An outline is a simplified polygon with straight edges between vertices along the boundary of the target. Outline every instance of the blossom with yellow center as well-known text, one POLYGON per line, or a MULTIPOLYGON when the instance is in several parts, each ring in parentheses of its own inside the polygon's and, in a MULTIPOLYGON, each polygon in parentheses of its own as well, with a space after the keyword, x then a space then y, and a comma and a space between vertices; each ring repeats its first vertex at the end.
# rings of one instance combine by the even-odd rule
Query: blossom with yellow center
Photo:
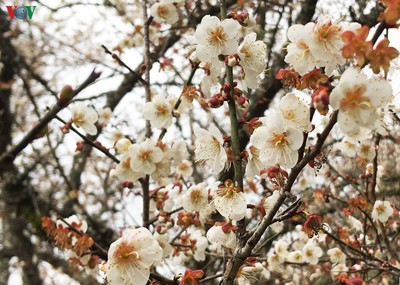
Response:
POLYGON ((243 192, 239 188, 235 186, 232 180, 228 180, 222 185, 218 186, 215 190, 215 194, 213 200, 215 207, 221 215, 227 218, 238 221, 244 218, 247 208, 247 204, 245 196, 243 192))
POLYGON ((372 78, 368 79, 366 75, 362 74, 360 70, 355 68, 348 68, 342 75, 338 84, 332 91, 330 95, 330 103, 334 110, 340 110, 338 117, 338 123, 341 130, 346 134, 352 136, 358 135, 364 128, 374 130, 377 118, 377 109, 383 107, 387 104, 392 96, 392 87, 386 80, 378 78, 372 78))
POLYGON ((133 171, 140 173, 142 173, 142 176, 154 173, 156 170, 156 164, 161 162, 164 157, 163 151, 153 143, 150 139, 146 139, 144 142, 131 145, 128 150, 128 153, 131 159, 130 162, 130 166, 133 171))
POLYGON ((209 131, 201 128, 195 128, 194 133, 196 137, 195 147, 195 151, 196 161, 203 161, 210 162, 212 169, 213 173, 218 173, 222 171, 225 167, 227 162, 227 155, 223 146, 224 141, 222 135, 218 129, 214 125, 210 125, 209 131))
POLYGON ((179 19, 179 15, 178 10, 174 4, 173 3, 165 2, 161 2, 159 3, 155 3, 155 4, 151 6, 150 11, 151 16, 155 18, 153 19, 158 22, 165 22, 171 25, 176 23, 179 19))
POLYGON ((264 163, 266 167, 277 164, 279 164, 284 167, 292 167, 297 163, 298 157, 298 150, 301 145, 303 140, 303 136, 302 132, 295 128, 287 126, 286 127, 280 114, 276 113, 273 113, 264 120, 264 126, 258 127, 251 136, 250 140, 253 145, 260 150, 260 160, 264 163))
POLYGON ((203 209, 207 206, 208 202, 208 193, 207 184, 205 183, 201 183, 196 185, 191 186, 188 190, 182 197, 182 205, 185 211, 191 212, 194 211, 199 211, 203 209))
POLYGON ((72 113, 72 117, 71 121, 76 127, 81 128, 88 134, 91 135, 95 135, 97 132, 97 128, 95 125, 96 121, 98 120, 98 116, 97 112, 93 109, 88 107, 83 103, 79 103, 75 105, 74 105, 71 111, 72 113))
POLYGON ((292 65, 295 71, 297 71, 300 75, 304 75, 309 71, 313 70, 318 63, 317 61, 311 52, 308 43, 312 42, 313 30, 316 24, 312 23, 307 23, 309 24, 303 25, 297 24, 290 27, 288 31, 288 38, 291 43, 287 47, 287 54, 284 60, 288 63, 292 65))
POLYGON ((305 261, 313 265, 318 263, 319 259, 322 255, 323 254, 322 249, 314 242, 311 238, 303 248, 302 251, 305 261))
POLYGON ((393 212, 394 212, 392 207, 391 206, 390 202, 386 201, 377 200, 374 205, 373 210, 371 216, 372 217, 374 221, 379 221, 383 223, 387 222, 390 216, 392 216, 393 212))
POLYGON ((235 19, 226 19, 222 21, 217 17, 207 15, 202 19, 201 24, 196 28, 195 37, 197 43, 196 52, 197 57, 203 62, 218 62, 218 54, 228 55, 236 53, 238 45, 237 39, 240 25, 235 19))
POLYGON ((295 263, 300 263, 304 262, 304 257, 302 251, 298 250, 292 252, 290 252, 287 257, 287 261, 295 263))
POLYGON ((172 123, 172 115, 173 105, 169 102, 168 98, 166 98, 162 95, 158 95, 152 98, 151 102, 147 102, 144 107, 142 112, 143 116, 146 120, 149 120, 152 126, 158 128, 168 128, 172 123))
POLYGON ((257 35, 253 32, 246 36, 241 44, 238 48, 238 53, 240 60, 240 65, 242 66, 244 73, 244 82, 246 87, 254 89, 258 87, 258 75, 264 72, 266 64, 266 46, 264 42, 260 40, 256 40, 257 35))
POLYGON ((334 23, 332 18, 329 16, 320 16, 314 27, 312 40, 309 44, 310 51, 318 62, 317 67, 325 67, 326 74, 331 74, 337 65, 343 65, 345 61, 341 54, 341 51, 344 45, 344 42, 342 38, 342 32, 349 31, 356 32, 357 29, 361 28, 361 24, 353 22, 351 23, 346 22, 334 23))
POLYGON ((117 177, 120 181, 128 181, 133 182, 139 179, 142 175, 131 168, 131 157, 127 154, 125 154, 120 160, 120 162, 116 167, 112 174, 113 177, 117 177))
POLYGON ((329 256, 332 263, 341 264, 345 264, 346 258, 346 256, 339 248, 335 247, 336 248, 329 249, 327 252, 327 253, 329 256))
POLYGON ((325 67, 325 73, 329 75, 336 69, 337 65, 341 65, 345 63, 345 59, 341 56, 341 50, 344 44, 343 40, 341 36, 344 31, 355 31, 362 26, 357 23, 349 23, 343 22, 337 23, 333 23, 332 19, 328 16, 323 16, 318 19, 317 23, 308 23, 304 25, 297 24, 290 27, 288 31, 288 38, 290 42, 287 48, 288 53, 285 58, 286 62, 292 65, 295 70, 301 75, 303 75, 311 71, 316 67, 320 68, 325 67))
POLYGON ((106 271, 107 280, 109 284, 138 285, 144 285, 147 283, 150 273, 150 267, 156 262, 161 261, 163 251, 156 240, 147 228, 139 228, 137 229, 127 229, 119 239, 112 243, 108 252, 108 261, 106 271))
POLYGON ((304 132, 311 132, 312 128, 310 120, 310 107, 308 106, 299 98, 293 93, 288 93, 279 101, 279 109, 284 119, 285 124, 292 127, 296 128, 304 132))

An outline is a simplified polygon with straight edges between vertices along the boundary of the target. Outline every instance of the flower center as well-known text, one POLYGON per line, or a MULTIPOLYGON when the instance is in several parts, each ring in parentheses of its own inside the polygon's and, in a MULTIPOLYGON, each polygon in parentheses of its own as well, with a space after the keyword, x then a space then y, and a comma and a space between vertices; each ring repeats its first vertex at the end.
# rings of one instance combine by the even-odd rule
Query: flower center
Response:
POLYGON ((226 40, 226 35, 223 30, 222 27, 217 27, 215 30, 209 33, 209 43, 212 45, 219 45, 224 41, 226 40))
POLYGON ((149 158, 149 157, 151 153, 151 151, 147 150, 144 151, 143 149, 140 153, 139 157, 141 158, 139 159, 146 160, 149 158))
POLYGON ((284 112, 283 113, 283 114, 285 118, 286 119, 290 121, 294 121, 295 117, 295 114, 293 110, 288 110, 284 112))
POLYGON ((356 109, 362 109, 367 110, 371 108, 372 106, 370 100, 366 97, 362 95, 366 92, 366 86, 363 84, 358 84, 360 85, 355 85, 353 88, 346 90, 346 94, 344 98, 340 101, 340 106, 343 111, 350 111, 356 109))
POLYGON ((273 135, 274 135, 273 142, 276 147, 281 148, 285 147, 290 143, 288 139, 287 141, 287 137, 286 132, 278 133, 274 132, 273 135))
POLYGON ((385 207, 382 205, 378 205, 380 206, 376 207, 376 212, 377 210, 378 215, 382 215, 385 211, 385 207))
POLYGON ((168 110, 167 106, 163 105, 157 105, 156 108, 156 114, 159 115, 166 115, 168 114, 168 110))
POLYGON ((365 154, 369 154, 368 153, 370 150, 370 146, 368 145, 361 145, 360 149, 361 153, 365 154))
POLYGON ((218 196, 222 196, 227 198, 231 198, 233 197, 235 193, 240 192, 238 188, 236 187, 232 181, 233 180, 228 179, 224 184, 223 186, 219 186, 216 192, 218 196))
POLYGON ((310 249, 309 248, 306 252, 306 254, 308 257, 312 257, 313 255, 313 251, 310 249))
POLYGON ((73 120, 72 120, 75 125, 79 127, 81 125, 85 122, 84 118, 84 114, 82 113, 78 113, 74 115, 73 120))
POLYGON ((192 202, 196 203, 200 201, 201 199, 201 192, 198 190, 193 190, 192 192, 191 190, 190 197, 192 201, 192 202))
POLYGON ((131 263, 136 261, 140 259, 140 255, 139 254, 135 249, 134 247, 125 243, 122 243, 118 248, 116 251, 115 255, 117 262, 122 263, 131 263))
POLYGON ((159 17, 165 19, 167 18, 169 13, 168 12, 167 6, 166 8, 164 5, 160 5, 157 10, 157 13, 159 17))
POLYGON ((319 28, 317 32, 318 36, 321 41, 331 41, 335 36, 339 35, 341 31, 341 27, 338 25, 332 25, 331 21, 327 24, 323 25, 319 28))
POLYGON ((310 53, 309 48, 307 44, 303 41, 302 40, 298 42, 297 45, 300 50, 303 50, 302 54, 301 52, 301 56, 300 60, 306 60, 304 59, 310 55, 310 53))
POLYGON ((179 170, 184 171, 188 170, 189 169, 189 165, 185 163, 181 163, 178 167, 179 170))

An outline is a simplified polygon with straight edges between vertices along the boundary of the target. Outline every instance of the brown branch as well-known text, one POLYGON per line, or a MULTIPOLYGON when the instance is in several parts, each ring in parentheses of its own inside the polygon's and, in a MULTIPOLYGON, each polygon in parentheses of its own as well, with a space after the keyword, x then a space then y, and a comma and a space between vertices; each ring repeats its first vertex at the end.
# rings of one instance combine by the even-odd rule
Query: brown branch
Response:
POLYGON ((371 203, 374 203, 376 199, 376 187, 377 181, 378 163, 378 159, 379 147, 381 136, 380 134, 377 134, 375 140, 374 144, 375 150, 375 155, 373 159, 373 170, 371 183, 370 188, 370 199, 371 203))
POLYGON ((114 59, 122 66, 129 70, 129 72, 133 74, 136 78, 134 78, 138 80, 145 85, 147 84, 146 80, 143 79, 138 73, 133 70, 123 61, 122 61, 118 55, 112 52, 104 45, 102 45, 102 47, 105 51, 107 54, 111 55, 113 59, 114 59))
MULTIPOLYGON (((40 120, 38 124, 34 126, 18 144, 9 151, 0 157, 0 165, 13 162, 18 154, 29 144, 35 139, 37 134, 43 130, 49 122, 55 118, 58 113, 65 107, 63 106, 59 106, 59 104, 55 104, 51 110, 40 120)), ((84 89, 93 83, 99 77, 101 73, 97 73, 94 69, 87 79, 74 91, 73 96, 74 98, 78 94, 84 89)))
MULTIPOLYGON (((100 147, 100 146, 95 143, 90 139, 86 136, 79 132, 76 128, 71 125, 69 128, 71 130, 84 140, 87 143, 98 150, 117 163, 120 163, 119 159, 118 159, 113 155, 105 148, 100 147)), ((56 119, 61 122, 65 125, 68 123, 56 115, 55 118, 56 119)))

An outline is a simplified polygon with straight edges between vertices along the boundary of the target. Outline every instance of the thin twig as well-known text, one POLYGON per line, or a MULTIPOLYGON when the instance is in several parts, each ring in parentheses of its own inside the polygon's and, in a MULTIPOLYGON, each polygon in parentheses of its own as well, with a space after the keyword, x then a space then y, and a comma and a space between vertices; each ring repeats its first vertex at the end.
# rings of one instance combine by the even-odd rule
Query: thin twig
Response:
MULTIPOLYGON (((47 125, 50 121, 54 119, 55 117, 65 106, 61 106, 60 104, 55 104, 52 109, 48 111, 46 115, 33 127, 17 145, 5 154, 1 155, 0 160, 0 164, 4 164, 6 162, 13 162, 18 154, 24 149, 36 138, 37 134, 41 132, 47 125)), ((74 97, 90 85, 95 82, 98 77, 102 74, 93 70, 89 76, 73 93, 73 97, 74 97)))

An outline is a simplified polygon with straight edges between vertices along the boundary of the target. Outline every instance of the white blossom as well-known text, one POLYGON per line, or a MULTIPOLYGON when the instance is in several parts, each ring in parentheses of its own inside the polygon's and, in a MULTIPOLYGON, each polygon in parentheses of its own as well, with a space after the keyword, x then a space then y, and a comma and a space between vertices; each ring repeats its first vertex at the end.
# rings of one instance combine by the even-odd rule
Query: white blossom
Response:
POLYGON ((345 264, 346 258, 346 256, 339 248, 335 247, 336 248, 329 249, 327 252, 332 263, 341 264, 345 264))
POLYGON ((362 158, 367 160, 371 162, 375 155, 375 149, 372 145, 370 140, 365 140, 367 141, 362 141, 359 145, 358 155, 362 158))
POLYGON ((199 184, 191 186, 188 190, 182 197, 181 202, 182 200, 182 205, 185 211, 191 212, 194 211, 199 211, 207 206, 208 202, 208 193, 207 184, 203 182, 199 184))
POLYGON ((290 27, 288 31, 288 38, 291 43, 287 47, 288 52, 285 58, 286 62, 292 65, 295 70, 302 76, 316 67, 325 68, 325 73, 329 75, 333 72, 337 65, 341 65, 345 63, 345 59, 341 56, 341 50, 344 44, 343 40, 341 36, 344 31, 355 31, 361 26, 357 23, 348 23, 342 22, 339 24, 335 24, 329 16, 323 16, 318 19, 317 23, 308 23, 304 25, 297 24, 290 27))
POLYGON ((171 148, 171 155, 175 163, 178 164, 184 160, 186 160, 189 158, 189 154, 187 148, 187 143, 184 141, 176 141, 178 142, 174 142, 171 148))
POLYGON ((205 251, 207 248, 209 244, 207 239, 203 234, 201 230, 194 230, 191 227, 189 231, 190 235, 190 240, 191 240, 195 241, 195 245, 194 249, 193 256, 196 261, 201 261, 205 260, 205 251))
POLYGON ((172 113, 173 107, 163 95, 156 95, 151 101, 146 103, 143 109, 143 117, 147 120, 149 120, 152 126, 156 128, 168 128, 172 123, 172 113))
POLYGON ((116 167, 112 174, 112 177, 117 177, 119 180, 124 181, 129 181, 133 182, 139 179, 142 175, 141 173, 134 171, 131 167, 131 157, 129 154, 125 154, 120 160, 120 162, 116 167))
POLYGON ((282 115, 287 125, 295 128, 300 130, 304 132, 310 132, 312 128, 310 120, 310 108, 299 98, 293 93, 288 93, 280 100, 279 104, 279 108, 282 115))
POLYGON ((304 256, 302 251, 300 250, 295 250, 297 251, 289 252, 287 257, 287 261, 295 263, 300 263, 304 262, 304 256))
POLYGON ((292 167, 297 163, 298 157, 298 150, 302 144, 303 138, 303 134, 298 130, 292 127, 286 127, 283 120, 279 115, 275 114, 274 116, 271 115, 267 120, 267 125, 259 127, 255 130, 250 138, 251 143, 260 150, 260 159, 267 165, 272 165, 279 164, 284 167, 292 167))
POLYGON ((321 248, 311 239, 305 244, 302 250, 305 261, 313 265, 317 264, 319 260, 323 253, 321 248))
POLYGON ((369 128, 369 129, 374 128, 374 125, 377 118, 377 108, 382 107, 387 103, 388 103, 392 95, 392 87, 386 80, 375 78, 367 79, 367 76, 363 74, 357 68, 348 68, 342 75, 338 84, 333 90, 330 96, 330 103, 334 110, 340 110, 338 117, 338 124, 342 132, 351 136, 356 135, 360 132, 360 127, 369 128))
POLYGON ((248 157, 248 161, 245 169, 245 173, 246 177, 251 178, 253 178, 260 175, 260 169, 261 171, 264 167, 259 157, 260 153, 259 149, 253 146, 250 146, 248 152, 249 156, 248 157))
POLYGON ((126 153, 127 152, 129 148, 132 144, 130 140, 125 138, 122 138, 116 142, 114 147, 117 153, 122 154, 126 153))
POLYGON ((215 191, 213 202, 217 211, 223 216, 230 219, 237 221, 243 219, 246 213, 247 207, 246 197, 243 192, 241 192, 239 188, 234 186, 233 181, 227 180, 224 185, 219 186, 215 191))
POLYGON ((169 256, 172 253, 173 249, 169 241, 168 234, 160 234, 156 232, 154 235, 154 236, 158 243, 161 248, 162 248, 163 252, 163 258, 165 258, 169 256))
POLYGON ((231 249, 235 249, 236 245, 236 234, 232 231, 228 231, 230 232, 226 233, 222 230, 222 226, 218 226, 214 225, 214 226, 210 228, 207 232, 207 238, 209 242, 216 245, 217 249, 219 249, 223 247, 231 249))
POLYGON ((392 207, 390 203, 387 201, 376 200, 373 208, 371 216, 374 221, 379 221, 383 223, 387 222, 389 218, 393 213, 394 212, 392 207))
POLYGON ((131 158, 130 165, 133 171, 137 171, 144 174, 144 175, 151 174, 156 171, 156 163, 158 163, 162 160, 164 156, 163 152, 160 148, 155 146, 153 142, 149 139, 147 139, 140 144, 134 144, 128 148, 128 152, 131 158))
POLYGON ((292 65, 295 71, 302 75, 314 69, 317 64, 317 61, 311 53, 309 46, 313 39, 313 31, 315 24, 313 23, 308 23, 305 25, 297 24, 290 27, 288 31, 288 38, 291 43, 287 47, 287 54, 284 60, 288 63, 292 65))
POLYGON ((192 175, 193 171, 192 163, 191 162, 187 160, 182 160, 176 167, 176 173, 185 177, 189 177, 192 175))
POLYGON ((280 239, 275 243, 274 247, 276 255, 277 254, 283 258, 285 258, 287 257, 289 253, 288 250, 288 246, 289 246, 287 242, 282 239, 280 239))
POLYGON ((214 125, 210 125, 209 131, 201 128, 195 128, 194 133, 196 137, 195 148, 196 161, 206 161, 210 162, 212 168, 212 172, 217 173, 221 172, 224 168, 226 164, 227 160, 227 155, 223 146, 224 141, 222 135, 218 129, 214 125))
POLYGON ((151 16, 155 18, 153 19, 158 22, 165 22, 171 25, 175 24, 179 19, 179 14, 177 9, 173 3, 169 3, 169 1, 165 1, 163 2, 155 3, 155 4, 151 6, 150 11, 151 16))
POLYGON ((240 60, 240 64, 244 71, 244 78, 247 87, 254 89, 258 88, 258 75, 264 71, 266 62, 266 44, 259 40, 256 40, 257 34, 253 32, 246 36, 241 44, 238 48, 238 53, 240 60))
POLYGON ((351 227, 351 229, 352 229, 358 232, 362 232, 363 230, 363 223, 354 217, 350 215, 348 217, 348 221, 351 227))
POLYGON ((156 262, 161 260, 163 252, 157 241, 150 232, 150 231, 145 228, 139 228, 137 229, 127 229, 119 239, 112 243, 108 252, 108 261, 106 270, 106 274, 108 282, 113 285, 144 285, 147 283, 150 273, 150 267, 156 262))
POLYGON ((281 265, 284 261, 284 259, 277 254, 272 254, 268 256, 267 261, 268 265, 268 269, 273 272, 276 271, 278 271, 281 267, 281 265))
POLYGON ((226 55, 233 54, 236 52, 238 45, 237 39, 240 25, 236 20, 230 19, 226 19, 222 21, 216 16, 205 15, 195 31, 195 36, 197 44, 196 53, 199 59, 204 62, 214 62, 218 61, 218 55, 222 54, 226 55))
POLYGON ((79 128, 82 128, 87 134, 92 135, 96 135, 97 131, 95 124, 98 120, 98 116, 97 112, 93 109, 88 107, 83 103, 79 103, 75 105, 74 105, 71 111, 72 113, 72 118, 71 120, 74 125, 79 128))
POLYGON ((113 113, 111 109, 112 108, 106 107, 108 108, 100 109, 98 116, 99 114, 99 117, 98 122, 99 126, 104 127, 106 126, 112 117, 113 113))
POLYGON ((346 31, 352 31, 354 32, 362 26, 357 23, 351 23, 343 22, 335 24, 330 16, 325 15, 318 18, 318 20, 314 27, 312 40, 309 44, 309 47, 312 54, 317 61, 317 67, 325 67, 325 73, 330 75, 337 65, 341 65, 345 63, 345 59, 341 56, 341 51, 344 45, 342 37, 342 33, 346 31))

